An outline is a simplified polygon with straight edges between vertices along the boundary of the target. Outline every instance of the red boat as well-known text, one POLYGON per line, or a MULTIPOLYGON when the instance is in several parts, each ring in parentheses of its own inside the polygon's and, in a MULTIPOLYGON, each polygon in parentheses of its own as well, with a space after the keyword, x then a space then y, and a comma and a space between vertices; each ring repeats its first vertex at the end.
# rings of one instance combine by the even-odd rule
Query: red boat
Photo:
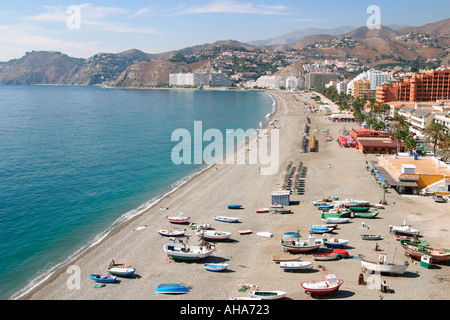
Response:
POLYGON ((337 255, 339 256, 349 256, 349 255, 348 251, 341 249, 333 249, 333 253, 339 254, 337 255))
POLYGON ((172 223, 179 224, 184 224, 189 222, 190 218, 189 216, 184 216, 184 214, 180 212, 178 216, 166 216, 166 219, 172 223))
MULTIPOLYGON (((338 291, 340 287, 344 282, 342 279, 337 279, 334 274, 329 274, 331 275, 325 275, 325 280, 313 281, 304 281, 300 283, 301 287, 304 289, 306 294, 321 295, 329 295, 334 293, 338 291)), ((324 267, 324 273, 326 274, 326 270, 324 267)))

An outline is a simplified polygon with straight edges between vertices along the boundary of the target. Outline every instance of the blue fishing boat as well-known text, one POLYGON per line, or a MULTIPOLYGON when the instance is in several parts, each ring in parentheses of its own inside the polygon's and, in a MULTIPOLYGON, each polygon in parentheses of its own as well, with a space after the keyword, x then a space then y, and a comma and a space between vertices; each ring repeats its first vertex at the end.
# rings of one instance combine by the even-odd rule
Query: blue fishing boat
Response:
POLYGON ((295 238, 300 237, 300 232, 285 232, 284 235, 285 238, 295 238))
POLYGON ((241 209, 242 207, 242 205, 228 205, 228 209, 241 209))
POLYGON ((97 274, 91 274, 90 276, 92 280, 93 280, 99 283, 111 283, 116 282, 116 276, 101 275, 97 274))
POLYGON ((333 231, 334 229, 334 228, 326 226, 314 225, 310 227, 310 233, 329 233, 333 231))
POLYGON ((205 263, 204 266, 206 270, 216 272, 226 270, 229 265, 230 264, 220 263, 205 263))
POLYGON ((334 208, 334 205, 321 205, 317 206, 318 210, 325 210, 334 208))
POLYGON ((159 284, 155 292, 157 293, 164 294, 181 294, 190 293, 190 290, 186 287, 180 284, 161 284, 160 286, 159 284))
POLYGON ((324 239, 324 244, 326 247, 333 248, 342 248, 346 246, 348 244, 349 240, 333 238, 331 239, 324 239))
POLYGON ((214 220, 221 222, 231 223, 235 223, 239 221, 239 218, 235 217, 220 216, 216 216, 215 215, 214 220))

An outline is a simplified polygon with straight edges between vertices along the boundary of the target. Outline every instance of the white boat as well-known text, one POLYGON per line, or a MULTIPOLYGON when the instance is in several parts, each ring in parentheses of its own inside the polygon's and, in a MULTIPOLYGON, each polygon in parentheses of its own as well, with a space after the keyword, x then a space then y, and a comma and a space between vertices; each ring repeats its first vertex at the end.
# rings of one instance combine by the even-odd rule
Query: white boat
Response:
POLYGON ((281 239, 280 241, 282 248, 283 252, 298 253, 304 253, 314 251, 318 249, 319 249, 323 242, 322 240, 317 239, 316 240, 314 236, 309 236, 307 240, 287 240, 281 239))
POLYGON ((340 248, 344 247, 348 244, 349 240, 334 238, 329 238, 331 239, 325 238, 323 239, 323 243, 326 247, 333 248, 340 248))
POLYGON ((197 231, 197 236, 202 237, 202 235, 204 239, 208 241, 220 241, 227 240, 231 237, 232 233, 224 231, 208 230, 201 230, 197 231))
POLYGON ((230 264, 220 263, 208 263, 204 264, 204 266, 207 271, 211 271, 216 272, 226 270, 229 265, 230 264))
POLYGON ((166 219, 170 221, 171 223, 180 224, 184 224, 189 222, 190 218, 189 216, 184 216, 184 213, 182 212, 177 215, 179 216, 166 216, 166 219))
POLYGON ((208 243, 209 244, 202 243, 201 245, 195 246, 186 245, 182 240, 175 244, 175 239, 171 238, 168 243, 163 246, 164 252, 170 257, 175 260, 197 260, 205 258, 211 256, 215 250, 215 246, 208 243))
POLYGON ((312 266, 312 262, 306 261, 282 261, 278 264, 280 264, 280 268, 287 270, 296 270, 300 269, 311 268, 312 266))
POLYGON ((317 295, 329 295, 337 292, 344 281, 340 279, 336 279, 333 274, 331 278, 327 276, 327 280, 311 281, 304 281, 300 284, 306 293, 317 295))
POLYGON ((373 262, 361 259, 361 267, 366 270, 370 273, 374 273, 377 272, 382 273, 403 274, 406 270, 409 265, 410 264, 406 261, 402 263, 388 263, 386 260, 386 255, 380 253, 378 262, 373 262))
POLYGON ((258 232, 255 234, 261 237, 269 238, 273 236, 273 234, 269 232, 258 232))
POLYGON ((317 261, 327 261, 334 260, 338 259, 339 255, 336 253, 315 253, 317 254, 313 254, 313 259, 317 261))
POLYGON ((184 236, 186 231, 187 230, 167 230, 162 229, 158 230, 158 233, 164 236, 175 237, 180 236, 184 236))
POLYGON ((409 234, 413 235, 415 234, 419 234, 419 230, 411 228, 410 226, 404 225, 402 226, 390 226, 390 232, 396 233, 409 234))
POLYGON ((235 223, 239 221, 239 218, 235 217, 221 216, 215 216, 214 218, 215 220, 220 222, 235 223))
POLYGON ((255 298, 259 298, 262 300, 276 300, 284 298, 286 296, 286 292, 282 291, 267 291, 251 290, 250 292, 249 290, 250 297, 255 298))
POLYGON ((330 217, 331 218, 326 218, 321 220, 325 222, 325 223, 338 224, 348 223, 350 219, 351 218, 337 218, 339 217, 334 218, 330 217))

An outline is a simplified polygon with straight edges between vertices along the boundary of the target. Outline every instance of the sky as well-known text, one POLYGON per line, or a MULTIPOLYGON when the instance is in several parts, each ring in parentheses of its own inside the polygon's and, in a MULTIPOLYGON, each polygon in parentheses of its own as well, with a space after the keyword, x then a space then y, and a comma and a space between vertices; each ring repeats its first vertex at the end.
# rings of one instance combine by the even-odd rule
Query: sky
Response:
POLYGON ((421 1, 413 0, 339 0, 281 0, 277 1, 257 0, 193 0, 189 1, 171 0, 131 0, 127 1, 69 0, 58 1, 48 0, 22 0, 8 1, 2 0, 0 4, 0 62, 22 57, 25 53, 34 50, 59 51, 74 57, 87 58, 101 52, 117 53, 131 49, 138 49, 148 53, 159 53, 222 40, 234 40, 245 42, 276 37, 293 30, 312 28, 330 29, 342 26, 362 27, 366 25, 369 18, 376 12, 367 10, 374 5, 379 9, 379 19, 382 25, 402 25, 419 26, 449 18, 450 8, 450 1, 446 0, 421 1))

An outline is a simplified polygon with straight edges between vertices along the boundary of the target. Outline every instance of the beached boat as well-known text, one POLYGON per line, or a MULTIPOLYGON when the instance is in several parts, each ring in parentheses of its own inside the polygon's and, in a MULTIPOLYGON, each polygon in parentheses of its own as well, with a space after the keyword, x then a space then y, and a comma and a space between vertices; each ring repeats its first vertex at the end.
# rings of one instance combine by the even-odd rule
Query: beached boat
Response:
POLYGON ((404 225, 402 226, 390 226, 390 232, 397 233, 413 235, 416 234, 416 235, 419 234, 419 230, 411 228, 410 226, 404 225))
POLYGON ((306 261, 282 261, 278 264, 280 264, 280 268, 286 270, 297 270, 301 269, 310 268, 312 267, 312 262, 306 261))
POLYGON ((272 208, 268 211, 273 214, 292 214, 293 212, 292 210, 288 209, 276 209, 272 208))
POLYGON ((260 298, 262 300, 276 300, 284 298, 286 296, 286 292, 282 291, 261 291, 251 290, 250 292, 249 290, 250 297, 256 298, 260 298))
POLYGON ((238 234, 243 235, 251 234, 252 232, 252 230, 240 230, 239 229, 238 234))
POLYGON ((232 233, 230 232, 223 231, 209 230, 201 230, 197 231, 197 236, 202 237, 207 241, 222 241, 227 240, 231 237, 232 233))
POLYGON ((228 209, 241 209, 242 207, 242 205, 228 205, 228 209))
POLYGON ((273 234, 269 232, 258 232, 255 234, 261 237, 268 238, 269 238, 273 236, 273 234))
POLYGON ((349 207, 349 209, 353 212, 366 212, 370 210, 372 208, 369 206, 355 206, 353 207, 349 207))
POLYGON ((381 235, 361 235, 362 240, 382 240, 382 239, 381 235))
POLYGON ((429 256, 432 263, 436 263, 448 261, 450 258, 450 249, 438 249, 423 245, 419 243, 414 243, 410 241, 402 240, 401 239, 400 243, 406 254, 410 256, 420 260, 423 255, 429 256))
POLYGON ((325 210, 334 208, 334 205, 318 205, 317 208, 319 210, 325 210))
POLYGON ((326 223, 337 224, 341 224, 348 223, 350 220, 350 218, 332 217, 328 218, 321 219, 326 223))
POLYGON ((160 286, 159 284, 155 292, 155 293, 162 294, 182 294, 189 293, 190 291, 187 287, 180 284, 161 284, 160 286))
POLYGON ((370 206, 370 201, 360 200, 349 200, 351 201, 345 200, 347 201, 334 201, 335 204, 341 207, 349 208, 352 207, 365 207, 370 206))
POLYGON ((99 283, 112 283, 116 282, 116 276, 103 275, 97 274, 91 274, 90 277, 93 280, 99 283))
POLYGON ((351 211, 337 210, 332 209, 334 210, 324 211, 324 209, 321 213, 321 217, 322 219, 329 218, 351 218, 351 211))
POLYGON ((275 263, 288 262, 296 261, 300 260, 301 257, 297 255, 285 254, 286 255, 278 256, 273 256, 272 258, 275 263))
POLYGON ((170 222, 176 224, 185 224, 189 222, 190 218, 189 216, 185 216, 183 212, 182 212, 177 215, 179 216, 166 216, 166 219, 170 222))
POLYGON ((378 211, 359 212, 354 211, 356 212, 353 212, 353 216, 356 218, 362 218, 371 219, 377 217, 379 213, 378 211))
POLYGON ((409 265, 409 263, 405 261, 404 263, 387 263, 373 262, 362 259, 361 260, 361 267, 369 272, 369 273, 373 273, 377 272, 382 273, 401 274, 405 273, 406 270, 409 265))
POLYGON ((308 294, 319 295, 330 295, 338 291, 340 287, 344 282, 342 279, 336 279, 333 275, 329 275, 325 280, 313 281, 304 281, 300 283, 301 287, 306 291, 304 292, 308 294))
POLYGON ((214 220, 221 222, 230 223, 235 223, 239 221, 239 218, 235 217, 221 216, 216 216, 215 215, 214 220))
POLYGON ((229 265, 230 264, 220 263, 207 263, 203 265, 207 271, 217 272, 226 270, 229 265))
POLYGON ((117 266, 111 266, 107 269, 108 273, 109 273, 114 276, 126 277, 130 277, 134 275, 136 270, 137 269, 131 268, 133 267, 117 266))
POLYGON ((275 203, 271 205, 271 208, 282 208, 284 207, 280 204, 277 204, 275 203))
POLYGON ((205 258, 211 256, 215 249, 215 246, 208 243, 204 243, 203 240, 201 245, 195 246, 186 245, 183 241, 179 240, 178 243, 175 243, 175 239, 171 238, 168 243, 163 246, 164 252, 171 258, 175 260, 197 260, 205 258))
POLYGON ((312 225, 309 230, 311 234, 312 233, 316 234, 331 233, 334 229, 335 228, 325 227, 327 226, 316 225, 312 225))
POLYGON ((269 209, 267 208, 258 208, 260 209, 255 209, 256 213, 268 213, 269 211, 269 209))
POLYGON ((315 253, 312 255, 314 260, 319 261, 327 261, 334 260, 338 259, 339 255, 336 253, 315 253))
POLYGON ((344 247, 348 244, 349 240, 333 238, 329 239, 324 238, 323 243, 326 247, 333 248, 342 248, 344 247))
POLYGON ((158 233, 164 236, 172 237, 183 236, 184 236, 186 231, 184 230, 167 230, 162 229, 158 230, 158 233))
POLYGON ((321 240, 315 239, 315 237, 314 236, 310 236, 307 240, 280 240, 280 241, 283 251, 293 253, 304 253, 314 251, 318 249, 322 245, 323 241, 321 240))
POLYGON ((335 253, 339 256, 337 257, 350 257, 349 252, 346 250, 339 248, 335 248, 337 249, 333 249, 333 253, 335 253))
POLYGON ((404 240, 413 242, 417 242, 417 243, 419 242, 417 238, 416 239, 413 234, 413 236, 398 234, 397 232, 395 235, 395 239, 398 241, 404 240))

